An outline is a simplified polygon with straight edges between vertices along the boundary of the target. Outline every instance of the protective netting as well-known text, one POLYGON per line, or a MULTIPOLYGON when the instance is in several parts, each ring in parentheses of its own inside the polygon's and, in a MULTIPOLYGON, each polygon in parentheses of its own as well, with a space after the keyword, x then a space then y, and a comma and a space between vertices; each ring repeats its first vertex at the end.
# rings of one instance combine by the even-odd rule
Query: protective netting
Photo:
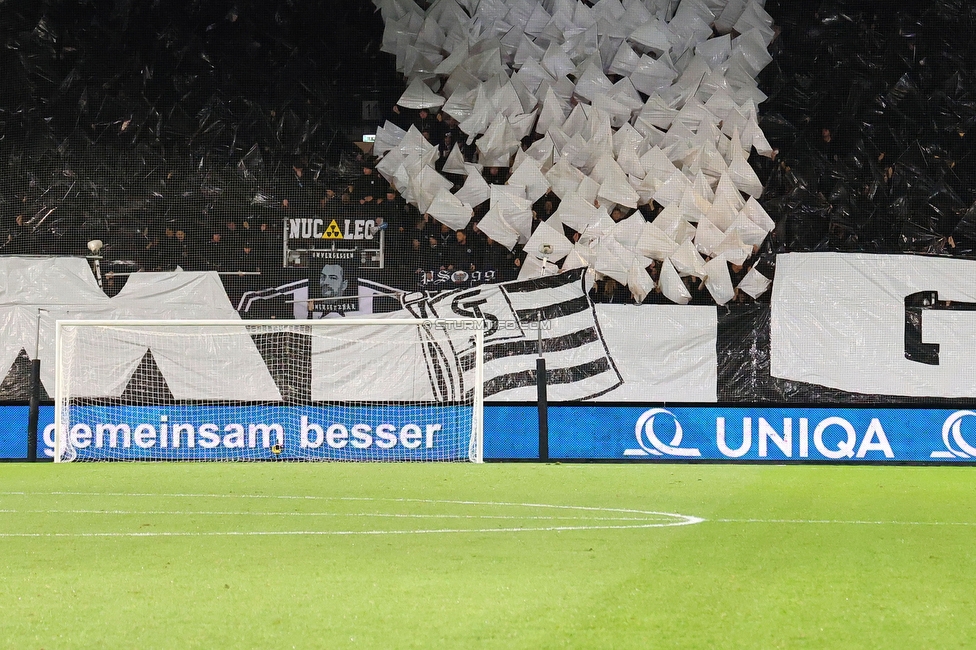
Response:
MULTIPOLYGON (((769 279, 774 287, 777 255, 800 251, 916 253, 972 259, 976 240, 973 154, 974 4, 951 0, 924 3, 847 0, 810 4, 782 0, 498 1, 433 3, 425 0, 312 3, 204 0, 179 9, 156 3, 3 3, 0 105, 0 254, 84 255, 90 240, 102 241, 102 290, 117 294, 129 271, 192 269, 217 271, 236 310, 245 318, 312 318, 351 306, 362 312, 400 309, 395 291, 476 289, 485 284, 552 272, 553 259, 573 243, 567 266, 587 266, 605 276, 587 289, 595 303, 652 303, 725 304, 718 308, 718 400, 803 403, 889 400, 770 376, 769 279), (692 187, 667 187, 635 216, 627 206, 594 248, 565 239, 590 211, 560 195, 602 193, 625 200, 618 170, 592 155, 597 113, 610 114, 614 163, 633 174, 699 168, 714 192, 717 156, 684 156, 710 132, 716 110, 733 119, 727 86, 752 80, 767 99, 753 101, 757 124, 776 156, 750 155, 747 162, 763 187, 757 202, 776 225, 742 266, 707 260, 715 229, 673 250, 691 231, 678 221, 665 237, 651 226, 668 199, 682 213, 698 209, 698 173, 686 175, 692 187), (455 186, 431 197, 428 219, 399 192, 388 192, 379 162, 352 145, 363 133, 376 134, 375 155, 394 140, 427 152, 426 165, 455 186), (355 252, 344 270, 343 303, 327 303, 323 272, 336 259, 305 255, 316 232, 340 234, 355 252), (496 234, 528 240, 508 250, 474 227, 495 202, 508 212, 515 201, 497 188, 523 187, 520 207, 542 187, 533 162, 553 188, 516 216, 492 214, 496 234), (506 166, 489 163, 533 110, 537 121, 506 166), (496 105, 486 124, 467 123, 476 140, 454 118, 471 92, 470 110, 496 105), (624 253, 637 243, 656 263, 642 268, 624 253), (585 184, 560 159, 587 158, 585 184), (370 254, 376 228, 385 242, 381 269, 370 254), (506 111, 511 123, 490 139, 491 121, 506 111), (464 205, 487 196, 466 228, 464 205), (769 63, 753 76, 731 60, 769 63), (634 99, 629 82, 640 100, 625 126, 621 108, 634 99), (645 91, 655 72, 663 72, 660 91, 645 91), (631 131, 657 124, 637 143, 631 131), (747 47, 756 28, 765 47, 747 47), (477 15, 479 30, 461 30, 477 15), (668 155, 643 158, 655 146, 668 155), (495 216, 523 229, 507 231, 495 216)), ((0 399, 25 401, 36 314, 13 302, 17 327, 6 326, 0 399)), ((603 328, 614 364, 640 356, 615 353, 613 339, 638 339, 644 331, 629 320, 603 328)), ((719 126, 721 163, 746 173, 724 118, 719 126)), ((409 188, 432 190, 442 181, 404 165, 409 188)))

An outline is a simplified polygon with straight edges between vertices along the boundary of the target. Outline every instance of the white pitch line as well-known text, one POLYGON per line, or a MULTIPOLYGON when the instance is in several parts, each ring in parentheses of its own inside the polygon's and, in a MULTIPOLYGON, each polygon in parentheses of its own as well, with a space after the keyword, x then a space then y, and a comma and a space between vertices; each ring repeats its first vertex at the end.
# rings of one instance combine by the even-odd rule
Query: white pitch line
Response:
POLYGON ((853 525, 891 525, 914 526, 976 526, 976 522, 902 521, 843 520, 814 520, 792 519, 767 519, 745 518, 741 519, 725 518, 708 519, 708 521, 719 523, 751 523, 774 524, 830 524, 853 525))
POLYGON ((412 503, 445 504, 483 506, 530 507, 592 511, 619 512, 646 514, 643 510, 584 506, 577 506, 549 504, 459 500, 447 500, 410 498, 348 497, 350 496, 336 497, 308 495, 304 496, 288 495, 182 493, 132 493, 110 492, 78 492, 54 491, 52 492, 0 492, 0 496, 81 496, 104 497, 196 498, 255 499, 310 500, 335 501, 354 501, 412 503))
MULTIPOLYGON (((116 497, 247 499, 296 500, 447 504, 453 505, 540 508, 630 514, 673 518, 679 521, 673 523, 655 524, 649 527, 688 525, 709 521, 723 523, 799 524, 929 526, 956 526, 971 527, 976 526, 976 522, 948 522, 811 519, 717 518, 708 520, 687 515, 631 509, 549 504, 406 498, 336 497, 309 495, 210 494, 206 493, 168 493, 81 492, 63 491, 41 492, 9 491, 0 491, 0 496, 61 496, 116 497)), ((423 518, 558 520, 605 521, 646 521, 640 518, 592 518, 472 515, 413 515, 407 514, 361 513, 355 516, 423 518)), ((313 533, 309 534, 408 534, 419 531, 376 531, 375 533, 348 531, 313 533)), ((290 514, 313 516, 321 513, 231 513, 227 515, 255 515, 290 514)), ((564 528, 510 529, 514 531, 537 530, 596 529, 600 527, 564 528)), ((509 529, 487 529, 479 532, 505 531, 509 529)), ((467 532, 463 530, 445 530, 445 532, 467 532)), ((208 514, 188 511, 184 514, 208 514)), ((37 510, 37 514, 51 511, 37 510)), ((92 511, 93 515, 103 511, 92 511)), ((273 534, 293 534, 289 533, 268 533, 273 534)), ((76 511, 80 514, 87 511, 76 511)))
MULTIPOLYGON (((615 522, 613 521, 650 522, 650 518, 628 517, 574 517, 511 515, 476 515, 377 513, 291 512, 217 511, 168 511, 73 509, 69 510, 55 509, 0 509, 0 514, 83 514, 133 516, 192 516, 197 515, 204 516, 337 517, 428 519, 493 520, 615 522)), ((802 524, 882 525, 929 526, 976 526, 976 522, 873 521, 867 520, 826 520, 734 518, 718 518, 703 521, 722 523, 802 524)))
POLYGON ((574 517, 511 515, 463 515, 441 514, 379 513, 296 512, 215 511, 151 511, 129 510, 81 509, 0 509, 0 514, 77 514, 190 516, 194 515, 215 516, 273 516, 296 517, 354 517, 440 519, 524 520, 563 521, 629 521, 644 522, 651 521, 646 517, 574 517))
POLYGON ((531 503, 455 500, 408 498, 342 497, 277 495, 231 494, 170 493, 77 492, 55 491, 51 492, 0 492, 0 496, 79 496, 102 497, 140 497, 163 498, 226 498, 302 500, 351 501, 440 504, 474 506, 490 506, 557 509, 662 516, 677 518, 685 518, 689 516, 681 514, 620 508, 531 503))
POLYGON ((96 538, 101 537, 201 537, 224 536, 319 536, 487 533, 554 532, 592 530, 617 530, 674 527, 702 523, 704 519, 688 515, 632 509, 548 504, 401 498, 294 496, 286 495, 242 495, 67 492, 58 491, 41 493, 13 492, 0 492, 0 496, 60 496, 181 498, 192 499, 215 498, 241 498, 372 502, 439 505, 456 505, 478 507, 512 507, 579 511, 591 513, 606 513, 640 515, 640 517, 573 517, 502 515, 453 515, 406 513, 286 513, 203 511, 59 510, 0 510, 7 514, 27 513, 177 515, 186 516, 212 514, 218 515, 285 516, 351 516, 405 518, 486 519, 600 522, 613 521, 631 521, 636 523, 562 526, 458 529, 454 528, 407 530, 323 531, 222 531, 168 532, 112 532, 92 533, 76 532, 0 533, 0 538, 27 537, 31 538, 58 537, 96 538), (652 522, 651 518, 669 520, 652 522))
POLYGON ((330 531, 222 531, 200 532, 114 532, 92 533, 67 532, 57 533, 0 533, 0 538, 59 538, 70 537, 91 538, 150 537, 208 537, 231 536, 315 536, 392 535, 433 534, 550 532, 603 530, 645 529, 681 526, 703 522, 698 518, 685 516, 688 520, 670 523, 611 526, 561 526, 530 528, 436 529, 402 530, 330 531))

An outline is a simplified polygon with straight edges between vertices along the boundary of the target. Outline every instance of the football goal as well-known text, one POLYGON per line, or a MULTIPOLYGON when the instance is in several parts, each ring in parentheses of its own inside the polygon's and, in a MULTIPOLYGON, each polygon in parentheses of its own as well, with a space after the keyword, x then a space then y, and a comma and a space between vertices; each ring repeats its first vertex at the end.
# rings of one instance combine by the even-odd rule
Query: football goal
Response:
POLYGON ((484 332, 479 319, 381 319, 330 318, 304 321, 58 321, 56 328, 55 457, 56 462, 122 460, 460 461, 482 462, 484 332))

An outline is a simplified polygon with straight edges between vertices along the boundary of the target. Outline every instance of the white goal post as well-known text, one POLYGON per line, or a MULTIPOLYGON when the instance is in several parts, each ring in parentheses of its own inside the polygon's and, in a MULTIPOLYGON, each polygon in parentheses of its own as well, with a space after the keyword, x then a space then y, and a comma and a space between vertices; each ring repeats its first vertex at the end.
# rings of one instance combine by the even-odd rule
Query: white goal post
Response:
POLYGON ((55 461, 140 460, 445 461, 483 462, 484 323, 481 319, 327 318, 312 320, 58 320, 55 328, 55 461))

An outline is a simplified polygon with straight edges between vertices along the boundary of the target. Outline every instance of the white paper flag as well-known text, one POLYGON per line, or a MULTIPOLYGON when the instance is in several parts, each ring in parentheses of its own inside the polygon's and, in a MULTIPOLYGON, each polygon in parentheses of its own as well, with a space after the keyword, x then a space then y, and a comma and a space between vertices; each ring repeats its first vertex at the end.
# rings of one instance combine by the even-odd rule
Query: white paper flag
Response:
POLYGON ((545 258, 551 261, 557 262, 565 258, 573 249, 573 244, 565 236, 560 225, 558 230, 551 225, 546 220, 538 225, 526 244, 524 249, 528 255, 541 259, 545 258))
POLYGON ((439 107, 445 104, 445 98, 435 93, 419 78, 415 78, 397 102, 398 105, 409 109, 419 109, 439 107))
POLYGON ((705 263, 704 269, 706 274, 705 286, 715 301, 719 305, 723 305, 730 301, 734 298, 734 291, 727 263, 724 257, 720 256, 705 263))
POLYGON ((472 207, 464 204, 446 189, 442 189, 437 195, 427 210, 430 215, 439 222, 446 225, 453 230, 459 230, 466 227, 472 216, 472 207))
POLYGON ((660 284, 663 295, 670 300, 678 304, 685 305, 689 303, 692 297, 683 281, 669 260, 664 260, 660 277, 660 284))
POLYGON ((754 299, 758 298, 768 290, 772 282, 754 268, 756 267, 751 267, 746 275, 740 282, 737 288, 754 299))

